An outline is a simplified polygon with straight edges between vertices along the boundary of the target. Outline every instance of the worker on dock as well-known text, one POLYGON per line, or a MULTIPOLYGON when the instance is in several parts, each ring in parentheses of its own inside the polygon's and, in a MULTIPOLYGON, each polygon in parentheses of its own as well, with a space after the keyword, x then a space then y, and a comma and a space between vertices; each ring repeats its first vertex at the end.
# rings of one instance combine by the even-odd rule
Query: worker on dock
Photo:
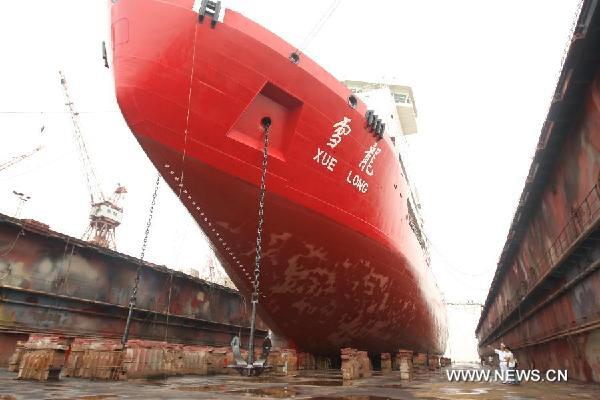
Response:
POLYGON ((517 378, 516 372, 517 366, 517 360, 509 346, 505 346, 505 354, 507 365, 507 370, 506 383, 511 384, 518 384, 519 382, 517 378))
POLYGON ((498 354, 499 360, 499 366, 502 378, 502 383, 507 383, 508 359, 507 361, 508 356, 513 353, 508 352, 505 344, 501 342, 500 347, 500 349, 494 349, 494 353, 498 354))

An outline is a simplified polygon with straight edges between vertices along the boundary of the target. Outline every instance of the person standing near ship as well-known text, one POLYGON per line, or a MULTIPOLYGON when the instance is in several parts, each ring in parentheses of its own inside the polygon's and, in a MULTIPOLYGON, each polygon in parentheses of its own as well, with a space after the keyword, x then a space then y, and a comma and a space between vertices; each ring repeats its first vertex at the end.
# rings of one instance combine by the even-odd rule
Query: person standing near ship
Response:
POLYGON ((494 353, 498 354, 499 360, 499 366, 502 378, 502 383, 507 383, 508 360, 509 354, 511 354, 507 349, 507 348, 504 343, 500 343, 500 349, 494 349, 494 353))
POLYGON ((519 382, 517 378, 516 372, 517 366, 517 360, 509 346, 505 346, 505 353, 507 365, 507 372, 506 383, 511 384, 518 384, 519 382))

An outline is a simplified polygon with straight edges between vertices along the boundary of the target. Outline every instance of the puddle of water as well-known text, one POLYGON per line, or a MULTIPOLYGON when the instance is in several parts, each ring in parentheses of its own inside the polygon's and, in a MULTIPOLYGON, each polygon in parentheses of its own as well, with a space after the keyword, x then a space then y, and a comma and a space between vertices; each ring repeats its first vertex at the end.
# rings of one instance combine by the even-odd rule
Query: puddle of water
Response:
POLYGON ((74 400, 101 400, 118 397, 120 397, 114 394, 101 394, 97 395, 85 395, 76 397, 70 399, 74 400))
POLYGON ((200 386, 183 386, 175 387, 175 390, 190 392, 207 392, 224 391, 228 388, 227 387, 226 385, 204 385, 200 386))
POLYGON ((459 388, 441 388, 441 390, 453 395, 476 395, 487 394, 488 390, 484 388, 465 389, 459 388))
POLYGON ((148 386, 165 387, 171 384, 165 380, 134 380, 132 379, 127 382, 139 384, 142 386, 148 386))
POLYGON ((238 390, 226 392, 233 394, 242 394, 260 397, 285 398, 291 398, 295 397, 298 392, 297 389, 285 387, 256 388, 238 390))
POLYGON ((400 400, 392 397, 373 396, 351 395, 347 396, 333 396, 331 397, 327 396, 323 396, 311 397, 305 400, 400 400))
POLYGON ((321 386, 351 386, 352 382, 345 381, 341 380, 314 380, 310 381, 300 381, 294 382, 294 385, 300 385, 321 386))
POLYGON ((237 383, 241 382, 248 383, 284 383, 286 382, 281 379, 283 378, 275 377, 242 377, 238 378, 231 378, 227 379, 228 382, 237 383))
POLYGON ((300 378, 323 379, 335 379, 342 380, 342 376, 338 374, 330 374, 324 373, 322 374, 315 374, 299 375, 300 378))

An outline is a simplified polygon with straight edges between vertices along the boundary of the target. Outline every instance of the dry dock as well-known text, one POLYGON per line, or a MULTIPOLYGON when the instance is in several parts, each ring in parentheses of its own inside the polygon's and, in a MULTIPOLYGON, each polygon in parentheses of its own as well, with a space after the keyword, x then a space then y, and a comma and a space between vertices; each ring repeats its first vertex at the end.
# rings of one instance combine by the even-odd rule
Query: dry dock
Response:
MULTIPOLYGON (((290 331, 322 354, 303 353, 302 340, 264 340, 270 332, 264 321, 257 321, 256 358, 262 349, 268 370, 260 377, 240 377, 232 367, 244 365, 232 338, 239 335, 245 346, 250 339, 250 302, 237 291, 56 232, 40 222, 16 219, 0 214, 0 400, 35 399, 212 399, 229 398, 365 400, 406 399, 499 400, 558 399, 600 399, 600 379, 600 0, 584 0, 531 165, 476 331, 481 359, 487 361, 503 341, 513 349, 521 371, 542 371, 542 378, 511 385, 494 379, 494 366, 480 364, 451 364, 449 359, 439 357, 440 350, 425 346, 390 350, 380 345, 386 334, 390 344, 415 326, 410 312, 395 306, 385 323, 407 324, 399 334, 379 323, 388 293, 370 290, 372 307, 366 307, 364 298, 353 295, 360 279, 344 274, 344 282, 332 280, 330 291, 335 297, 322 297, 320 279, 310 283, 319 290, 293 294, 316 301, 303 316, 288 310, 290 292, 282 291, 264 300, 292 327, 290 331), (335 346, 353 342, 336 339, 351 326, 364 333, 364 348, 342 347, 337 355, 327 352, 334 345, 325 343, 323 332, 333 332, 335 346), (327 310, 327 299, 338 299, 341 292, 347 300, 339 302, 344 313, 365 309, 365 323, 340 323, 344 314, 327 310), (453 371, 490 371, 492 378, 451 379, 453 371), (564 370, 569 380, 549 383, 545 371, 564 370), (370 335, 376 324, 382 335, 370 335), (126 321, 131 321, 131 332, 125 329, 126 321), (378 353, 365 351, 377 347, 378 353)), ((305 279, 295 271, 288 276, 263 273, 261 290, 279 286, 284 278, 305 279)), ((230 191, 223 201, 210 199, 218 213, 228 214, 238 191, 230 191)), ((241 274, 237 282, 252 282, 251 274, 230 250, 241 274)), ((214 244, 229 251, 233 241, 225 241, 212 227, 214 244)), ((240 235, 226 222, 232 238, 254 239, 254 227, 240 235)), ((320 229, 314 235, 315 244, 337 237, 320 229)), ((165 163, 177 186, 183 188, 183 175, 165 163)), ((264 126, 264 172, 267 158, 269 120, 264 126)), ((417 343, 427 329, 408 334, 408 343, 417 343)), ((299 233, 313 226, 294 215, 299 233)), ((424 280, 415 279, 415 293, 420 295, 424 280)), ((296 107, 296 101, 277 92, 277 96, 296 107)), ((364 268, 366 282, 376 275, 364 268)), ((353 238, 357 232, 345 230, 341 233, 353 238)), ((252 261, 254 252, 245 252, 243 256, 252 261)), ((190 193, 185 201, 197 205, 190 193)), ((257 276, 254 306, 259 293, 257 276)), ((405 295, 404 289, 389 292, 405 295)), ((255 207, 244 200, 238 204, 255 207)), ((289 209, 280 207, 281 216, 289 209)))

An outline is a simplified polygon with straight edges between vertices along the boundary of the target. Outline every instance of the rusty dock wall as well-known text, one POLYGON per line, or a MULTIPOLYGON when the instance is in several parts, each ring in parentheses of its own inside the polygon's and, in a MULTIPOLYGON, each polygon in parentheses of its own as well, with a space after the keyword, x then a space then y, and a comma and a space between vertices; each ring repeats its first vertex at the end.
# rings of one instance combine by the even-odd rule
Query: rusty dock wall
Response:
MULTIPOLYGON (((26 340, 30 333, 43 333, 74 337, 91 337, 120 338, 124 330, 128 304, 139 260, 50 230, 43 224, 0 216, 0 365, 5 365, 18 340, 26 340)), ((174 270, 144 262, 142 266, 140 284, 131 329, 131 338, 214 346, 228 346, 232 337, 241 333, 245 343, 249 330, 249 316, 244 299, 237 291, 196 278, 174 270)), ((267 326, 258 321, 257 343, 267 335, 267 326)))
POLYGON ((523 191, 476 331, 479 341, 479 352, 482 357, 492 354, 502 341, 513 348, 522 368, 553 369, 567 369, 571 378, 600 383, 600 83, 600 2, 585 0, 541 135, 525 186, 523 191))

